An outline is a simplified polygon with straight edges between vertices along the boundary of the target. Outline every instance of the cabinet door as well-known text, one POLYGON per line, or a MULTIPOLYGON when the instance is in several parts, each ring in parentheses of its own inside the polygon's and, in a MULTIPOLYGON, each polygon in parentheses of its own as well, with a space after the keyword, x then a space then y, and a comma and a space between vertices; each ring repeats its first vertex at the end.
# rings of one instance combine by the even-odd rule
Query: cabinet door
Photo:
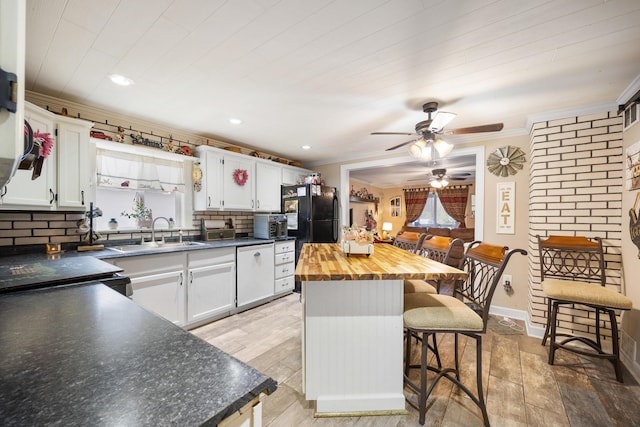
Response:
POLYGON ((237 248, 237 306, 240 307, 265 298, 272 296, 274 291, 274 247, 272 243, 265 245, 261 245, 237 248))
POLYGON ((266 163, 258 162, 256 165, 256 211, 273 212, 280 212, 280 204, 282 177, 282 167, 266 163))
POLYGON ((86 122, 75 123, 64 121, 58 123, 58 207, 65 208, 78 208, 85 209, 94 198, 91 171, 96 169, 91 165, 95 165, 95 145, 89 141, 90 123, 86 122))
POLYGON ((222 190, 223 183, 222 176, 222 170, 223 166, 222 162, 223 156, 217 152, 203 149, 199 151, 200 163, 200 167, 203 173, 202 184, 201 190, 194 192, 194 207, 196 210, 217 209, 222 208, 223 193, 222 190))
POLYGON ((25 118, 29 123, 34 132, 49 133, 54 140, 53 148, 48 157, 44 160, 40 176, 33 181, 32 177, 33 171, 19 169, 6 187, 2 200, 4 209, 12 207, 4 205, 14 205, 30 207, 38 207, 52 209, 56 207, 56 187, 55 183, 56 173, 57 139, 55 135, 54 121, 51 113, 26 103, 25 112, 25 118))
POLYGON ((24 142, 23 133, 24 119, 23 115, 24 107, 25 69, 25 53, 26 1, 0 0, 0 65, 4 71, 16 75, 17 81, 12 89, 15 96, 11 101, 16 103, 15 113, 11 113, 7 110, 0 109, 0 164, 0 190, 5 185, 17 163, 15 159, 24 152, 24 142))
POLYGON ((191 268, 189 271, 189 281, 187 293, 187 323, 199 322, 223 313, 228 312, 234 307, 235 287, 235 263, 226 263, 205 267, 191 268))
POLYGON ((251 158, 247 156, 224 155, 224 175, 223 179, 224 187, 224 209, 254 210, 255 205, 254 198, 255 190, 254 184, 255 180, 255 161, 251 158), (236 180, 233 176, 240 173, 247 173, 247 179, 243 183, 236 180))
POLYGON ((161 316, 179 326, 184 325, 184 274, 182 270, 168 272, 157 274, 135 277, 131 278, 133 293, 131 298, 135 302, 147 309, 161 316))

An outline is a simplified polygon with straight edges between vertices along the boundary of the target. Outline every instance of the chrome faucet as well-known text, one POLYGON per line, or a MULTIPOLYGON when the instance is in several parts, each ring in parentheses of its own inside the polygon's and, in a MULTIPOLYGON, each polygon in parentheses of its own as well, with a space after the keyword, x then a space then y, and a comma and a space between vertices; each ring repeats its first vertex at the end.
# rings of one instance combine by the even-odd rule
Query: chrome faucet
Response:
MULTIPOLYGON (((170 227, 170 223, 168 219, 165 217, 160 216, 158 217, 157 217, 153 220, 151 232, 151 242, 152 244, 155 243, 155 229, 156 221, 159 221, 157 220, 162 219, 166 221, 169 227, 170 227)), ((162 243, 164 243, 164 234, 162 237, 162 243)))

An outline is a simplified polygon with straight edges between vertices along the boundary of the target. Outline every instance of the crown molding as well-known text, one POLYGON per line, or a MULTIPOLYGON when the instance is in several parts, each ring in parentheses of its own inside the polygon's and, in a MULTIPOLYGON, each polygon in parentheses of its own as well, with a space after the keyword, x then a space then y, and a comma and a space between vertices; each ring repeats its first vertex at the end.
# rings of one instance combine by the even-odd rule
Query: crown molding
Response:
POLYGON ((625 89, 618 97, 616 101, 618 106, 626 104, 629 100, 634 95, 640 91, 640 73, 625 89))

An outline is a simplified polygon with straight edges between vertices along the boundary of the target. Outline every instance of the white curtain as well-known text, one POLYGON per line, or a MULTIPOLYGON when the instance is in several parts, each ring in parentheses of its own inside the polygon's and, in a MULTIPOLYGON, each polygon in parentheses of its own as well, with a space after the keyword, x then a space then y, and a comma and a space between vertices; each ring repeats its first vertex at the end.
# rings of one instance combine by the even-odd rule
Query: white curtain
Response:
POLYGON ((98 149, 97 154, 97 182, 98 186, 114 188, 125 188, 145 190, 156 190, 168 192, 178 191, 184 193, 185 189, 183 167, 183 162, 155 158, 108 150, 98 149))

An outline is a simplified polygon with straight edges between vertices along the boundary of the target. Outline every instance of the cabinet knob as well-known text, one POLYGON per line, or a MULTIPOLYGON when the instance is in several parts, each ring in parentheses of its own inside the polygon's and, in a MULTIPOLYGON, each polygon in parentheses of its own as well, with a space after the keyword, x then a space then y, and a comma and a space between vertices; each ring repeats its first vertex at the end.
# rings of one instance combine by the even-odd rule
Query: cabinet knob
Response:
POLYGON ((257 257, 261 255, 261 253, 259 252, 255 252, 254 255, 254 257, 257 257))

